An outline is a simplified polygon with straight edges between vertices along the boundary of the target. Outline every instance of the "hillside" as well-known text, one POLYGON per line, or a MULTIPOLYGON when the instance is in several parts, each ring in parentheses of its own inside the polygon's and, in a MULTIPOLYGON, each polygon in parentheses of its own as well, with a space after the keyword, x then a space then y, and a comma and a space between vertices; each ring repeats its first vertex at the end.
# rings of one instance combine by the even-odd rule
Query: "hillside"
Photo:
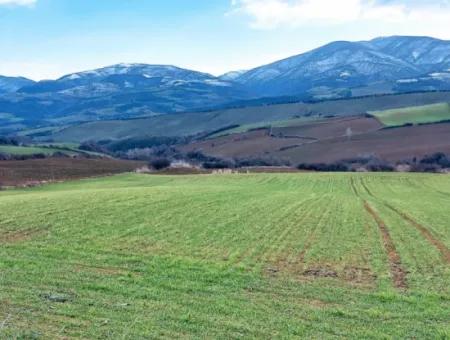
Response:
POLYGON ((21 78, 0 78, 0 130, 11 132, 53 125, 62 126, 92 121, 144 117, 173 113, 221 109, 235 106, 287 102, 292 100, 305 101, 357 97, 366 95, 450 90, 450 42, 426 37, 406 37, 396 36, 357 42, 340 41, 331 43, 308 52, 250 70, 229 72, 221 76, 217 76, 169 65, 119 64, 93 70, 66 75, 58 79, 34 82, 21 78))
POLYGON ((345 116, 363 114, 369 111, 381 110, 418 105, 422 105, 445 102, 450 100, 450 92, 431 92, 429 93, 419 93, 396 95, 366 97, 343 100, 325 101, 313 103, 298 103, 258 106, 205 112, 187 113, 172 115, 164 115, 142 119, 104 121, 81 124, 39 134, 39 138, 50 139, 57 141, 72 141, 77 142, 89 140, 122 139, 134 137, 151 136, 186 136, 215 131, 233 125, 255 124, 262 125, 275 121, 294 119, 301 117, 320 118, 327 116, 345 116))
POLYGON ((26 86, 30 86, 35 83, 34 82, 34 81, 21 77, 10 77, 0 76, 0 94, 16 92, 18 90, 26 86))
POLYGON ((352 42, 344 41, 334 42, 306 53, 295 56, 247 71, 234 78, 235 81, 245 86, 254 93, 266 96, 291 95, 301 93, 308 93, 316 97, 325 96, 339 97, 347 95, 356 95, 366 93, 394 92, 438 89, 449 89, 450 73, 450 42, 426 37, 395 36, 379 38, 370 41, 352 42))
POLYGON ((135 64, 119 64, 95 70, 71 74, 56 80, 42 81, 24 86, 19 89, 14 93, 8 93, 0 97, 0 111, 3 115, 0 119, 3 130, 8 127, 12 130, 17 130, 23 128, 50 125, 60 125, 108 119, 142 117, 190 110, 213 106, 219 106, 246 97, 246 91, 239 86, 204 73, 179 68, 174 66, 135 64))
POLYGON ((0 192, 0 286, 0 320, 6 320, 0 334, 4 338, 146 338, 149 334, 157 338, 219 338, 242 337, 250 339, 270 338, 445 338, 449 331, 449 286, 450 236, 448 232, 450 183, 448 176, 389 174, 288 174, 181 176, 153 176, 136 174, 58 184, 30 189, 0 192))
POLYGON ((450 121, 450 105, 446 103, 431 104, 433 105, 416 106, 393 109, 388 110, 371 112, 371 114, 381 121, 385 126, 399 126, 407 124, 416 124, 433 123, 445 121, 450 121))
POLYGON ((376 119, 359 116, 353 116, 347 118, 320 120, 316 122, 307 122, 284 127, 278 127, 251 132, 238 133, 206 140, 195 142, 179 147, 182 152, 198 151, 211 156, 228 159, 250 159, 254 158, 273 159, 288 161, 294 166, 303 163, 330 163, 349 159, 373 157, 394 162, 410 160, 439 152, 450 154, 450 123, 434 124, 386 129, 376 119))

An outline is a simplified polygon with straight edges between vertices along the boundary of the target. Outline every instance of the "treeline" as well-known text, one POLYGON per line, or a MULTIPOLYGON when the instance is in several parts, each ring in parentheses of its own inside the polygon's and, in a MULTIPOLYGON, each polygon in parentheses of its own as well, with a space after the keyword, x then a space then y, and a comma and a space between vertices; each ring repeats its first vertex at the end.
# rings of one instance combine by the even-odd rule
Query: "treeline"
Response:
POLYGON ((191 141, 193 137, 143 137, 141 138, 131 138, 120 140, 105 140, 97 142, 92 142, 90 141, 82 143, 79 148, 81 150, 93 152, 106 153, 112 154, 116 153, 120 155, 130 150, 138 149, 142 149, 165 146, 166 147, 174 145, 183 144, 187 143, 191 141))
POLYGON ((414 159, 395 162, 390 162, 374 157, 368 157, 349 159, 328 163, 311 163, 301 164, 296 167, 300 170, 332 172, 353 172, 357 171, 378 172, 392 172, 396 171, 409 172, 427 172, 436 173, 445 172, 450 169, 450 156, 440 152, 425 156, 419 159, 415 157, 414 159))
MULTIPOLYGON (((450 170, 450 156, 443 153, 436 153, 419 159, 415 158, 399 162, 390 162, 374 157, 357 158, 328 163, 303 163, 296 166, 298 170, 321 172, 418 172, 441 173, 446 172, 450 170)), ((149 166, 157 171, 171 166, 174 162, 181 161, 192 166, 196 166, 205 169, 235 169, 251 167, 294 167, 290 161, 271 157, 242 158, 226 159, 206 155, 198 151, 194 151, 186 154, 179 154, 175 157, 168 156, 165 154, 153 154, 149 159, 149 166)))
POLYGON ((66 153, 59 151, 54 152, 46 154, 45 153, 23 154, 16 154, 4 153, 0 152, 0 161, 20 161, 36 159, 57 158, 74 158, 95 159, 102 158, 102 157, 85 153, 78 153, 74 155, 69 155, 66 153))
POLYGON ((12 137, 0 136, 0 145, 4 145, 17 146, 23 145, 24 141, 24 140, 20 138, 12 137))

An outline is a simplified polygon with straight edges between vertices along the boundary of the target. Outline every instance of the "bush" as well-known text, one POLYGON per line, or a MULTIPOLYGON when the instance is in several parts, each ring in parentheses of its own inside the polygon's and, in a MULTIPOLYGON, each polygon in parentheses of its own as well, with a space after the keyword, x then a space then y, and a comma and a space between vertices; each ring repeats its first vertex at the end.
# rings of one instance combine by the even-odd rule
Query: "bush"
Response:
POLYGON ((159 158, 153 160, 149 162, 150 167, 156 170, 161 170, 170 167, 171 163, 171 161, 165 158, 159 158))
POLYGON ((187 153, 186 156, 188 159, 193 160, 200 162, 207 162, 216 160, 216 158, 207 156, 200 151, 191 151, 187 153))
POLYGON ((138 149, 142 149, 160 147, 168 147, 174 145, 178 145, 187 143, 190 139, 187 137, 144 137, 142 138, 132 138, 116 141, 111 141, 102 143, 106 149, 107 149, 111 152, 125 152, 129 150, 138 149))
POLYGON ((233 168, 234 166, 235 165, 231 162, 224 160, 215 160, 217 161, 212 161, 204 162, 202 166, 203 166, 204 169, 224 169, 233 168))
POLYGON ((450 158, 448 157, 443 153, 436 153, 430 156, 426 156, 419 162, 422 164, 430 164, 437 165, 443 167, 450 167, 450 158))
POLYGON ((328 164, 323 163, 303 164, 298 165, 297 169, 302 170, 312 171, 329 172, 347 172, 351 170, 351 168, 346 164, 342 162, 337 162, 328 164))
POLYGON ((20 142, 15 138, 10 137, 6 137, 0 136, 0 145, 9 145, 16 146, 20 145, 20 142))
POLYGON ((106 153, 107 151, 105 148, 98 144, 94 142, 84 142, 79 146, 79 150, 83 150, 84 151, 102 153, 106 153))
POLYGON ((395 171, 395 166, 387 162, 381 160, 373 159, 375 160, 371 160, 366 166, 366 168, 368 171, 375 172, 391 172, 395 171))
POLYGON ((291 164, 289 161, 271 157, 266 157, 268 158, 244 158, 236 159, 235 161, 236 167, 261 167, 282 166, 290 166, 291 164))
POLYGON ((56 151, 58 152, 54 152, 52 155, 52 157, 57 158, 69 158, 71 157, 67 154, 60 151, 56 151))

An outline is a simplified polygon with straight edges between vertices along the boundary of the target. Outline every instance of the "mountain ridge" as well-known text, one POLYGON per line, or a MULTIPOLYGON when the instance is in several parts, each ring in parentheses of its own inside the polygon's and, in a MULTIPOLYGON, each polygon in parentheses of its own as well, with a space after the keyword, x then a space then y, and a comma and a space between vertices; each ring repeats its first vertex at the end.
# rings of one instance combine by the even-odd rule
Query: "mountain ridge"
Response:
POLYGON ((378 94, 450 90, 450 41, 426 37, 402 36, 390 36, 364 41, 335 41, 307 52, 245 71, 232 71, 219 76, 169 65, 153 65, 138 63, 122 63, 91 70, 68 74, 57 79, 35 82, 21 78, 8 79, 8 84, 0 87, 0 109, 14 125, 5 118, 0 120, 0 124, 12 124, 14 129, 52 124, 67 124, 97 120, 141 117, 182 112, 215 109, 245 102, 266 104, 268 98, 296 98, 301 101, 344 98, 378 94))

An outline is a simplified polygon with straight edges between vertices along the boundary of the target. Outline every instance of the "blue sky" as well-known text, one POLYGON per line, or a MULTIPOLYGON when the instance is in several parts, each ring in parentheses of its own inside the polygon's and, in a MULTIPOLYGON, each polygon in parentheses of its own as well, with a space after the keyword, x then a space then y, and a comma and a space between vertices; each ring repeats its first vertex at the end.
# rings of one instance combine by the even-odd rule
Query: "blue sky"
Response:
POLYGON ((450 40, 450 1, 391 0, 163 0, 0 0, 0 75, 21 75, 36 79, 56 78, 68 73, 124 62, 137 62, 175 65, 215 74, 220 74, 230 70, 246 69, 300 53, 334 40, 364 40, 379 36, 398 34, 419 35, 429 35, 450 40))

